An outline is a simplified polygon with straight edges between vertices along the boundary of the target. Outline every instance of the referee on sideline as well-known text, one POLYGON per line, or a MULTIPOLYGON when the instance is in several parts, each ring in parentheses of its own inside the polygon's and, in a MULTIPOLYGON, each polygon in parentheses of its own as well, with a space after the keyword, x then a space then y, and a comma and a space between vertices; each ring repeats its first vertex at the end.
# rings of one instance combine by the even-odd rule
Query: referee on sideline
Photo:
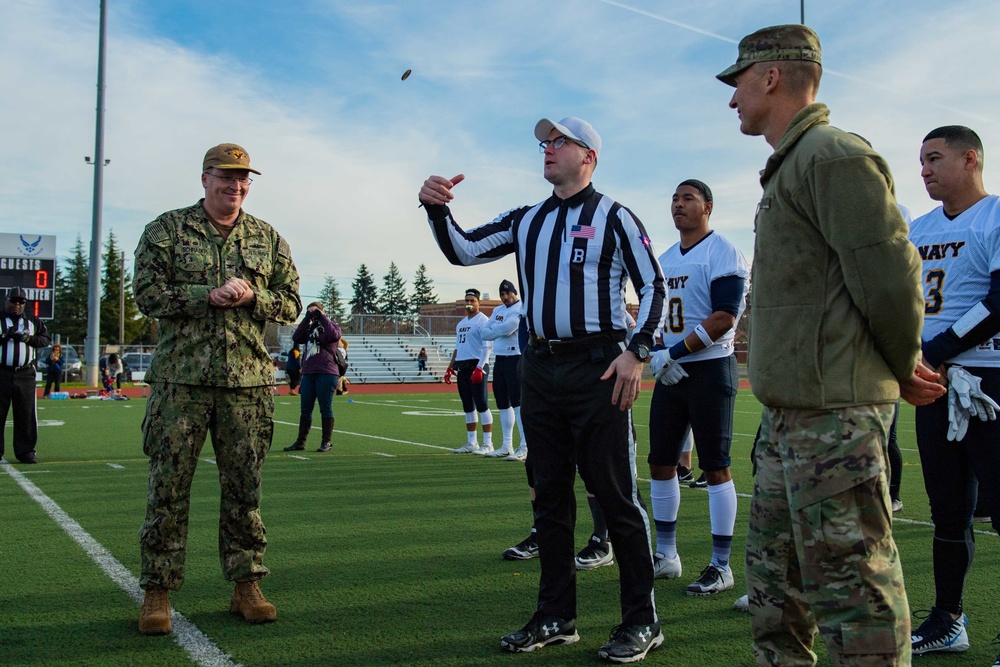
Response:
POLYGON ((538 204, 516 208, 475 229, 464 232, 451 216, 452 189, 465 178, 429 176, 418 193, 437 243, 452 264, 469 266, 489 262, 515 252, 530 341, 522 361, 522 413, 536 485, 535 519, 541 564, 537 612, 524 627, 501 638, 502 649, 524 653, 551 644, 576 643, 576 572, 573 543, 576 508, 573 486, 577 469, 603 508, 620 567, 622 621, 597 655, 612 662, 636 662, 663 642, 654 601, 649 522, 635 477, 635 442, 630 410, 639 392, 641 375, 655 331, 663 319, 664 279, 644 227, 625 207, 595 190, 590 181, 601 150, 601 138, 589 123, 571 116, 556 123, 542 118, 533 130, 544 157, 544 178, 554 186, 553 195, 538 204), (635 333, 626 349, 624 282, 627 276, 641 300, 635 333))

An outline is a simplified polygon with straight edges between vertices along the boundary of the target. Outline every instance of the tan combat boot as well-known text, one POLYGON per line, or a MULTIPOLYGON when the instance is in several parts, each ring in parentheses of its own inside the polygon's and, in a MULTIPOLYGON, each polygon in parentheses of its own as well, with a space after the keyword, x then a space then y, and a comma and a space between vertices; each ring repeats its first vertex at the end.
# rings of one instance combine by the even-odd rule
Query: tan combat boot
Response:
POLYGON ((237 582, 231 598, 230 612, 241 616, 247 621, 253 623, 264 623, 276 621, 277 615, 276 608, 265 599, 257 581, 237 582))
POLYGON ((172 629, 170 615, 171 609, 166 588, 151 587, 146 590, 139 621, 139 629, 141 633, 149 635, 160 635, 170 633, 172 629))

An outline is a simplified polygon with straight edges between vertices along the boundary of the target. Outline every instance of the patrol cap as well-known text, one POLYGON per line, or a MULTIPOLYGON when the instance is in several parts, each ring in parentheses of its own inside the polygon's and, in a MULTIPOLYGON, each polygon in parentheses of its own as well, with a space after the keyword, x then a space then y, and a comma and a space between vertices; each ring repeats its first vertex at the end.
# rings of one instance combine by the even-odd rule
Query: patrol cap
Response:
POLYGON ((204 158, 203 165, 203 171, 207 171, 209 168, 246 170, 259 175, 259 171, 250 167, 250 157, 246 150, 237 144, 229 143, 224 143, 209 149, 204 158))
POLYGON ((465 292, 465 296, 474 296, 478 300, 480 299, 481 293, 478 289, 474 288, 468 288, 465 292))
POLYGON ((508 292, 514 294, 518 294, 516 289, 511 281, 505 279, 500 283, 498 292, 502 293, 503 292, 508 292))
POLYGON ((725 84, 736 87, 735 77, 756 62, 791 61, 810 61, 821 65, 821 50, 819 37, 812 29, 800 24, 790 24, 763 28, 743 38, 739 43, 737 62, 718 74, 717 78, 725 84))
POLYGON ((712 192, 707 184, 697 179, 688 179, 678 184, 677 187, 686 186, 692 187, 699 191, 703 198, 707 202, 713 202, 713 197, 712 192))
POLYGON ((9 299, 21 298, 22 299, 27 299, 27 295, 24 289, 20 287, 13 287, 8 289, 6 298, 9 299))
POLYGON ((565 117, 557 123, 545 118, 541 119, 536 125, 534 131, 535 138, 539 141, 546 141, 554 128, 567 137, 583 144, 589 149, 593 150, 599 158, 601 150, 601 138, 589 122, 576 117, 565 117))

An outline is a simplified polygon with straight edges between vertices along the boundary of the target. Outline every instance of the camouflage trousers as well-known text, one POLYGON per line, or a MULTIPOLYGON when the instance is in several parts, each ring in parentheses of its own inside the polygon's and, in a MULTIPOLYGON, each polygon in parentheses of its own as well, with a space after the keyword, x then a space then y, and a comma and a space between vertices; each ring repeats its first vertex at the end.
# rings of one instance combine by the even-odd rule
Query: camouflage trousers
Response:
POLYGON ((911 660, 909 612, 898 551, 892 536, 887 477, 887 434, 893 418, 893 403, 831 410, 764 409, 754 460, 757 466, 747 539, 746 575, 756 659, 760 665, 811 666, 817 663, 812 647, 817 632, 822 636, 834 665, 866 666, 909 665, 911 660))
POLYGON ((261 499, 261 469, 272 440, 273 428, 273 398, 271 387, 228 388, 170 384, 153 384, 143 425, 143 450, 149 457, 149 475, 146 517, 140 532, 141 568, 140 586, 144 589, 152 585, 178 591, 183 583, 192 480, 206 437, 210 432, 220 480, 221 492, 219 528, 219 552, 223 574, 230 581, 257 580, 268 573, 262 562, 267 542, 259 508, 261 499))

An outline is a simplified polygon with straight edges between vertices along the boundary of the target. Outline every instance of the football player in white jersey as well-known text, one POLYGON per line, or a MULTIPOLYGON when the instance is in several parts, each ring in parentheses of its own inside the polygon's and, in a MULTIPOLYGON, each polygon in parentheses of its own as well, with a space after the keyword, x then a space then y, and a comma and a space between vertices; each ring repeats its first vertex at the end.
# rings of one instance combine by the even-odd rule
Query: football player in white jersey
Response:
POLYGON ((689 429, 693 433, 700 466, 707 478, 713 553, 708 565, 687 589, 689 595, 711 595, 734 587, 730 555, 736 515, 737 495, 730 471, 730 451, 738 375, 734 351, 735 327, 745 308, 749 271, 745 257, 732 243, 708 227, 714 204, 710 188, 702 182, 691 178, 678 185, 672 199, 672 216, 681 239, 658 258, 668 285, 669 298, 661 348, 652 356, 651 367, 657 380, 650 404, 650 451, 651 495, 657 538, 654 572, 657 578, 677 578, 683 572, 676 545, 676 527, 680 497, 677 466, 689 429))
POLYGON ((487 322, 481 329, 482 340, 493 342, 495 357, 493 373, 493 393, 499 413, 502 432, 502 442, 500 448, 485 455, 492 458, 505 457, 523 461, 527 455, 527 446, 521 426, 520 410, 521 398, 519 372, 521 353, 519 341, 519 326, 521 318, 521 303, 512 281, 504 280, 499 285, 499 295, 503 305, 494 308, 487 322), (516 453, 513 448, 513 433, 515 422, 522 437, 516 453))
POLYGON ((910 238, 921 254, 925 315, 922 337, 923 365, 949 378, 949 396, 916 408, 917 441, 934 526, 933 559, 935 602, 925 621, 912 634, 913 653, 962 652, 970 648, 963 606, 965 578, 973 560, 974 548, 971 526, 979 489, 995 530, 1000 526, 1000 421, 976 418, 965 411, 966 426, 959 428, 962 407, 950 404, 964 391, 989 412, 988 398, 1000 401, 1000 197, 986 193, 983 182, 983 145, 976 133, 963 126, 944 126, 926 135, 920 149, 921 174, 930 197, 943 205, 912 222, 910 238))
POLYGON ((463 453, 486 454, 493 451, 492 442, 492 415, 488 407, 487 394, 487 384, 489 373, 489 361, 492 351, 492 343, 483 340, 480 332, 489 319, 480 310, 480 291, 474 288, 468 288, 465 295, 465 308, 468 315, 456 325, 456 347, 445 373, 445 382, 451 384, 451 375, 457 375, 459 393, 465 414, 468 442, 463 446, 456 449, 452 453, 463 453), (481 446, 477 440, 477 423, 482 420, 483 441, 481 446))

